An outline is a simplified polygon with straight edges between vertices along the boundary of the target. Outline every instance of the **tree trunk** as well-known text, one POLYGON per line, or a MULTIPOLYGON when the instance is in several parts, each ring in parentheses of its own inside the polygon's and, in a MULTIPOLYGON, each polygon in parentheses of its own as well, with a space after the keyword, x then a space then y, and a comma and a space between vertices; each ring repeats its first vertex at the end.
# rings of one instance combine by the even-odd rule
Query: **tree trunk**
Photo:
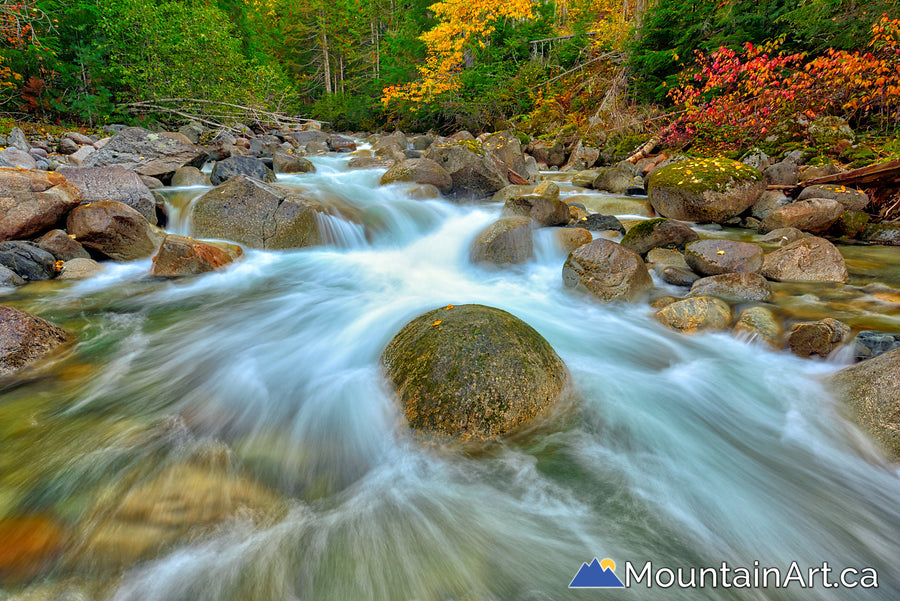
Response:
POLYGON ((324 25, 324 18, 322 24, 322 45, 324 69, 324 75, 326 90, 326 94, 331 94, 333 91, 331 79, 332 75, 330 65, 327 31, 324 25))

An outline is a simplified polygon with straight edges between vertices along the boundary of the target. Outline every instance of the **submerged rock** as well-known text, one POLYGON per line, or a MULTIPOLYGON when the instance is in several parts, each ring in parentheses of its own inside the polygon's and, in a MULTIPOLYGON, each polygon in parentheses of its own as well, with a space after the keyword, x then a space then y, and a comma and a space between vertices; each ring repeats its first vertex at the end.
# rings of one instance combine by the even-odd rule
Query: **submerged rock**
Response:
POLYGON ((0 305, 0 376, 4 376, 19 370, 40 359, 61 345, 70 340, 70 335, 64 330, 38 317, 6 305, 0 305))
POLYGON ((432 310, 409 322, 389 343, 381 357, 388 376, 399 397, 406 419, 412 428, 428 434, 444 435, 463 440, 486 441, 508 434, 547 413, 554 405, 567 382, 566 366, 545 339, 527 324, 505 311, 481 305, 463 305, 432 310))
POLYGON ((75 555, 77 563, 122 566, 151 557, 168 546, 189 536, 211 531, 216 525, 238 516, 263 523, 283 514, 284 506, 278 497, 257 483, 222 466, 183 463, 169 466, 117 497, 113 494, 101 495, 92 511, 95 517, 83 523, 88 527, 81 537, 85 542, 75 555))

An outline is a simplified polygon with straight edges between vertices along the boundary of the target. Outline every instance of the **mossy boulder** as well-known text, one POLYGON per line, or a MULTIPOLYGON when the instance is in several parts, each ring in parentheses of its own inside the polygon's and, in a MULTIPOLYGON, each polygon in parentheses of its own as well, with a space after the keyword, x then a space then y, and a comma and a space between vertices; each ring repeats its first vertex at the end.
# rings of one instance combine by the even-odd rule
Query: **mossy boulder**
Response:
POLYGON ((870 433, 885 449, 890 459, 900 462, 900 380, 897 376, 900 371, 900 349, 896 349, 841 370, 832 377, 830 383, 838 398, 844 401, 851 416, 862 428, 870 433))
POLYGON ((654 171, 649 179, 648 192, 650 203, 660 215, 685 221, 722 223, 738 215, 754 204, 765 189, 765 184, 761 172, 739 162, 723 158, 699 159, 676 163, 654 171))
POLYGON ((453 183, 452 179, 445 169, 432 160, 420 158, 421 159, 408 159, 394 165, 381 177, 380 183, 384 185, 396 182, 411 182, 421 184, 429 184, 434 186, 442 192, 448 192, 452 187, 453 183))
POLYGON ((564 286, 587 292, 605 302, 617 300, 635 300, 653 287, 653 283, 642 257, 632 250, 609 240, 600 238, 577 248, 569 254, 563 267, 562 277, 564 286))
POLYGON ((473 139, 456 141, 452 140, 433 143, 425 153, 424 158, 431 160, 441 166, 450 176, 452 180, 451 194, 461 198, 484 198, 490 196, 510 183, 507 174, 508 166, 499 159, 487 151, 481 142, 473 139))
POLYGON ((699 240, 699 236, 687 225, 675 220, 664 218, 656 218, 639 222, 630 228, 621 241, 622 245, 630 248, 642 256, 647 254, 652 248, 676 248, 683 250, 686 244, 699 240))
POLYGON ((866 213, 862 211, 849 210, 845 210, 836 222, 835 227, 840 234, 849 238, 854 238, 864 231, 869 222, 870 216, 866 213))
POLYGON ((568 379, 566 366, 546 340, 528 324, 503 310, 481 305, 460 305, 432 310, 410 321, 389 343, 383 353, 382 359, 388 378, 397 394, 410 427, 422 433, 470 441, 487 441, 510 433, 548 412, 556 402, 568 379))
POLYGON ((836 146, 840 142, 845 140, 852 143, 855 138, 854 132, 845 119, 835 116, 825 116, 817 119, 808 125, 808 135, 812 142, 818 147, 826 149, 830 149, 836 146))
POLYGON ((532 219, 525 217, 505 217, 489 225, 478 234, 472 244, 470 259, 473 263, 492 263, 498 265, 523 263, 533 256, 533 247, 532 219))

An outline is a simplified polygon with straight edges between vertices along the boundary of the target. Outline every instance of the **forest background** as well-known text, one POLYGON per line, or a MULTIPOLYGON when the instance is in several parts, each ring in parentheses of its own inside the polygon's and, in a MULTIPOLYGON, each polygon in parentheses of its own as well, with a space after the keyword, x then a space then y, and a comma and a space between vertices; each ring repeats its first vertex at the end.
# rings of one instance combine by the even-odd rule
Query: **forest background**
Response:
POLYGON ((655 132, 667 145, 732 152, 752 146, 783 146, 810 121, 826 116, 838 117, 877 141, 877 152, 890 152, 900 129, 900 7, 895 0, 631 0, 443 0, 311 0, 301 3, 283 0, 1 0, 0 7, 0 111, 9 119, 97 128, 112 122, 148 123, 177 114, 147 110, 147 103, 216 121, 231 118, 245 108, 322 119, 333 130, 486 131, 512 128, 538 138, 574 135, 597 144, 633 144, 635 138, 655 132))

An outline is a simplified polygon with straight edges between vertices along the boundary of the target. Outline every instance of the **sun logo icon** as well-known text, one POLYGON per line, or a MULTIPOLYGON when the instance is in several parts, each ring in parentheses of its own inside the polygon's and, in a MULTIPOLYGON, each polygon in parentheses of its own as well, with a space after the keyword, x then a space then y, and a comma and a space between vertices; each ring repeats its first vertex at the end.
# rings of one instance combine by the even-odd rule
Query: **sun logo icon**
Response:
POLYGON ((625 586, 615 573, 616 565, 615 561, 609 558, 600 561, 595 557, 591 563, 584 563, 568 586, 570 588, 622 588, 625 586))

